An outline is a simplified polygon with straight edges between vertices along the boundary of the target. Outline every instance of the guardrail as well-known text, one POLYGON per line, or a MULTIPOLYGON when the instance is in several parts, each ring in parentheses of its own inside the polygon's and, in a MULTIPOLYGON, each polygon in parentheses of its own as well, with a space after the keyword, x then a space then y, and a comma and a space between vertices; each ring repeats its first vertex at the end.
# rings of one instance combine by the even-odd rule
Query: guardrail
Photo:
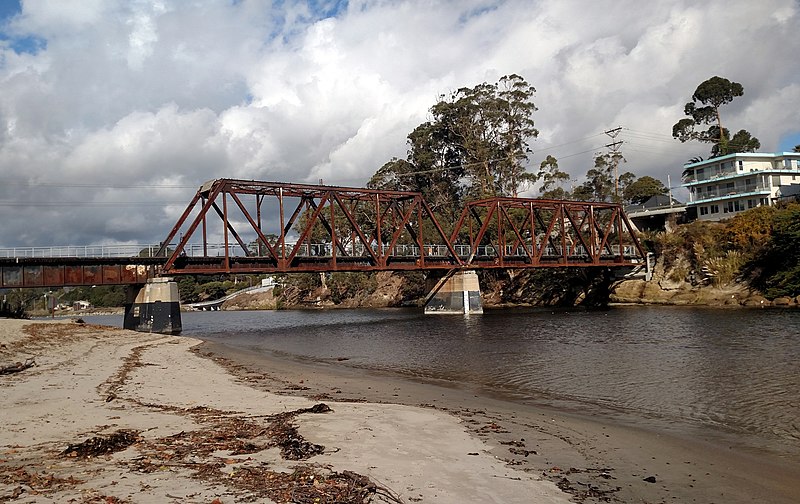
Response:
MULTIPOLYGON (((0 248, 0 258, 120 258, 153 257, 160 248, 160 244, 131 244, 127 245, 104 245, 0 248)), ((224 244, 219 244, 208 244, 205 248, 200 244, 188 244, 185 249, 187 257, 224 257, 226 248, 224 244)), ((296 257, 332 257, 332 244, 322 244, 301 244, 296 257)), ((420 251, 417 245, 400 244, 393 246, 390 255, 396 257, 420 257, 420 251)), ((446 245, 425 245, 425 257, 448 257, 448 249, 446 245)), ((476 251, 476 256, 498 256, 497 248, 490 245, 480 245, 476 251)), ((344 247, 349 256, 367 256, 366 247, 362 244, 358 244, 354 247, 350 246, 344 247)), ((522 246, 514 247, 506 245, 503 256, 526 256, 526 251, 522 246)), ((472 248, 468 245, 457 245, 452 246, 460 258, 468 258, 472 253, 472 248)), ((572 257, 589 257, 582 245, 570 247, 572 257)), ((239 246, 229 244, 227 248, 230 256, 244 257, 244 253, 239 246)), ((562 252, 547 245, 541 257, 551 257, 560 256, 562 252)), ((619 256, 619 245, 611 245, 610 250, 603 250, 602 256, 619 256)), ((634 257, 636 252, 635 247, 626 244, 623 249, 623 256, 634 257)), ((385 255, 390 251, 388 245, 382 245, 381 254, 385 255)), ((287 243, 287 254, 295 247, 295 243, 287 243)), ((528 254, 535 254, 531 247, 527 245, 528 254)), ((378 253, 378 246, 372 246, 372 251, 378 253)))
POLYGON ((41 247, 22 247, 0 248, 0 258, 95 258, 114 257, 118 258, 133 257, 152 257, 159 249, 159 244, 127 244, 125 245, 76 245, 41 247))

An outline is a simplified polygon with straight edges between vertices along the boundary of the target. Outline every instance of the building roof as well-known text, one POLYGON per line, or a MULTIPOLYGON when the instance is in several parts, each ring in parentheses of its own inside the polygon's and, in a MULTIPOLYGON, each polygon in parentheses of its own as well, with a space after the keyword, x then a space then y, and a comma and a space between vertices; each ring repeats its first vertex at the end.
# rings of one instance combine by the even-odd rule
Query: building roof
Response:
POLYGON ((644 202, 640 204, 634 204, 626 207, 627 212, 633 211, 650 210, 667 207, 683 206, 683 203, 673 198, 671 198, 667 195, 654 195, 644 202))
POLYGON ((734 153, 722 156, 712 157, 701 161, 685 163, 684 165, 684 169, 688 169, 727 160, 730 160, 738 158, 756 158, 771 159, 785 157, 800 157, 800 153, 794 152, 761 153, 756 153, 751 152, 747 153, 734 153))

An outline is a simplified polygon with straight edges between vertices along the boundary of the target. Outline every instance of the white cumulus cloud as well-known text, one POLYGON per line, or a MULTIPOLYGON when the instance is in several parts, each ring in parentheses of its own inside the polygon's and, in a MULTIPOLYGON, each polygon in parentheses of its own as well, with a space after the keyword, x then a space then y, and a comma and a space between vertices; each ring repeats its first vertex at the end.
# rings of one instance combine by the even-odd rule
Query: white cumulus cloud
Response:
POLYGON ((242 0, 237 2, 164 0, 24 0, 20 14, 0 24, 0 133, 0 246, 159 241, 164 237, 202 181, 225 177, 361 186, 389 158, 406 156, 406 135, 427 118, 428 110, 443 94, 516 72, 537 89, 535 122, 542 134, 533 143, 532 167, 550 153, 577 181, 610 138, 602 132, 621 125, 626 170, 676 182, 684 160, 708 153, 708 146, 677 143, 670 131, 697 85, 715 74, 743 84, 746 93, 722 110, 727 127, 748 130, 760 139, 764 151, 776 151, 781 141, 800 132, 794 113, 800 105, 800 72, 793 63, 800 50, 798 3, 792 0, 745 2, 669 0, 643 5, 637 1, 371 1, 318 3, 316 10, 299 1, 242 0), (26 40, 40 41, 29 50, 20 49, 26 40))

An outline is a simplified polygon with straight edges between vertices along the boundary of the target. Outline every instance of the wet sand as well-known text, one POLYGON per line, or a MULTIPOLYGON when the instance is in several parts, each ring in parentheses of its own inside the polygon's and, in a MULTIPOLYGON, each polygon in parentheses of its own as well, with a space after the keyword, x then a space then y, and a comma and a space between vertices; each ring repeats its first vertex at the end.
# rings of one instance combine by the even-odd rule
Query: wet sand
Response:
MULTIPOLYGON (((450 413, 458 417, 474 436, 487 442, 491 455, 516 469, 553 481, 576 502, 660 503, 664 502, 699 503, 800 503, 800 461, 776 454, 749 450, 723 442, 725 437, 689 438, 618 423, 602 418, 586 418, 576 414, 544 407, 514 403, 445 382, 421 382, 394 375, 347 367, 345 362, 310 362, 276 356, 257 355, 207 341, 194 350, 221 363, 252 386, 282 395, 302 395, 316 400, 404 404, 450 413)), ((319 428, 312 418, 305 426, 319 428)))

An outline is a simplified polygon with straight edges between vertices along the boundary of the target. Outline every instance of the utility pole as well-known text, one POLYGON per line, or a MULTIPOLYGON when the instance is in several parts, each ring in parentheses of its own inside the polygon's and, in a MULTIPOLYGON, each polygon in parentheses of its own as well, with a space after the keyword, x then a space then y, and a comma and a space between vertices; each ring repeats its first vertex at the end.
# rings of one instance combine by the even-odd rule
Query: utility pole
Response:
POLYGON ((668 182, 668 192, 670 207, 674 206, 673 205, 673 198, 672 191, 670 174, 668 172, 667 176, 668 182))
POLYGON ((610 150, 611 158, 614 170, 614 194, 616 198, 619 198, 619 190, 618 169, 619 159, 621 156, 619 153, 619 149, 623 142, 622 140, 618 141, 615 140, 623 128, 620 126, 603 132, 614 141, 611 143, 604 146, 610 150))

